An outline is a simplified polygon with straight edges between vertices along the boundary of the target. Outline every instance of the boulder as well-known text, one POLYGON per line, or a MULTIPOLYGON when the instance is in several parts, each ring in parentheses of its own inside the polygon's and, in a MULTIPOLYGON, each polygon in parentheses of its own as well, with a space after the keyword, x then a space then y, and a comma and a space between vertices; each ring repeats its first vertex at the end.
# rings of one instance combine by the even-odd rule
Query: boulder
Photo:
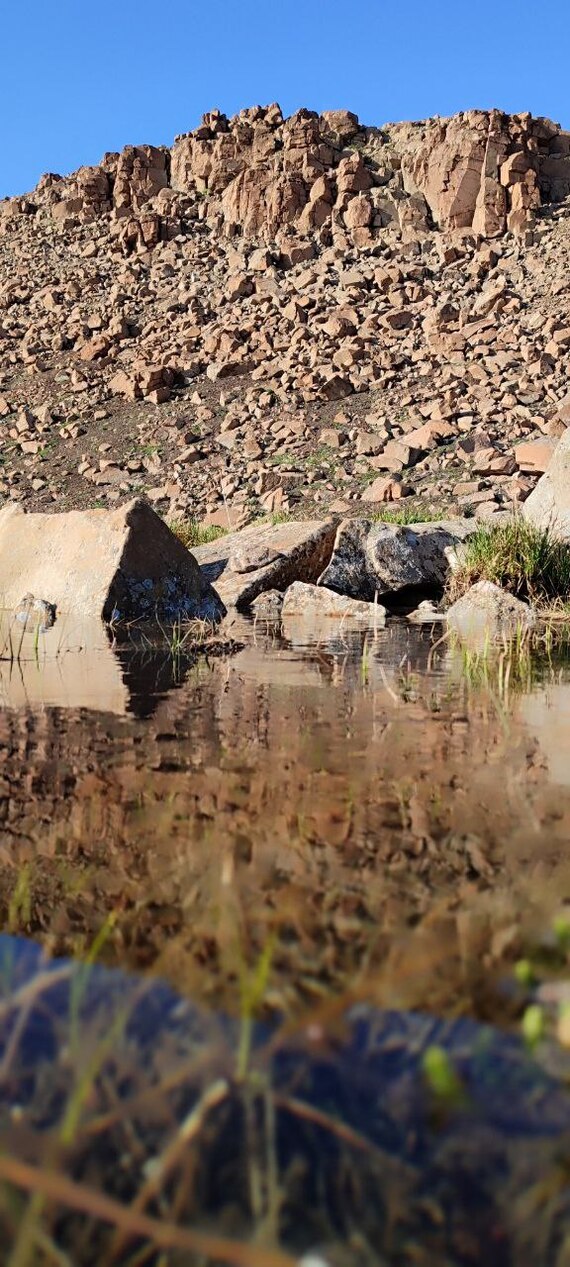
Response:
POLYGON ((525 632, 533 628, 536 623, 536 615, 533 609, 523 602, 490 581, 481 580, 474 585, 448 609, 446 620, 449 627, 463 639, 477 643, 502 635, 513 636, 520 630, 525 632))
POLYGON ((261 620, 276 621, 280 620, 283 603, 283 593, 277 590, 269 590, 260 594, 251 604, 252 613, 261 620))
POLYGON ((474 529, 473 521, 467 520, 417 524, 406 526, 360 519, 344 520, 338 529, 330 562, 320 576, 318 583, 344 595, 371 602, 375 596, 397 592, 412 586, 430 586, 443 587, 457 547, 474 529))
POLYGON ((197 548, 192 552, 201 567, 204 579, 214 584, 227 607, 246 608, 260 594, 270 590, 286 590, 294 581, 315 582, 330 559, 335 537, 336 521, 310 520, 277 524, 257 523, 197 548))
POLYGON ((546 471, 541 477, 533 491, 524 503, 522 512, 525 519, 538 528, 551 530, 557 536, 565 540, 570 540, 570 430, 568 430, 559 441, 546 471))
POLYGON ((115 510, 73 511, 61 514, 26 514, 15 504, 0 510, 0 605, 9 610, 19 608, 26 593, 40 595, 56 607, 57 615, 67 613, 82 617, 98 617, 107 620, 132 620, 157 616, 161 619, 196 618, 218 620, 226 613, 222 602, 203 575, 193 557, 146 502, 138 498, 115 510))
POLYGON ((292 616, 326 618, 344 622, 356 622, 379 627, 385 625, 386 609, 377 603, 360 601, 344 596, 321 585, 318 586, 295 581, 286 591, 282 607, 282 619, 292 616))

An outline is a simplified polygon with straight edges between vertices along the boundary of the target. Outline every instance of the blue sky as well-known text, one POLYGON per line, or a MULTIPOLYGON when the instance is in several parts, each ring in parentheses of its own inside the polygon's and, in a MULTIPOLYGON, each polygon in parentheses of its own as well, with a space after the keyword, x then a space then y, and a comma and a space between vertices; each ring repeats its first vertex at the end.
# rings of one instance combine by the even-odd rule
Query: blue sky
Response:
POLYGON ((570 0, 476 0, 355 0, 238 0, 44 0, 5 0, 0 22, 2 85, 0 112, 0 197, 30 190, 44 171, 69 172, 84 163, 96 163, 105 151, 143 142, 170 144, 175 134, 195 127, 204 111, 216 106, 231 114, 247 105, 277 101, 287 114, 303 105, 318 110, 345 106, 356 111, 363 122, 370 123, 448 114, 471 107, 491 107, 549 115, 570 129, 570 0))

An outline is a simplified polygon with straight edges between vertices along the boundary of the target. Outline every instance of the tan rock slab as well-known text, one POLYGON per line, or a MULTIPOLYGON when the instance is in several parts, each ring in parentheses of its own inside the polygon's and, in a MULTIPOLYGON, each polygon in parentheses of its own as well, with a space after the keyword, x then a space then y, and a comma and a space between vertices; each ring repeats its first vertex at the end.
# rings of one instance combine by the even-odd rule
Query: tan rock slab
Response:
POLYGON ((285 594, 282 607, 282 618, 295 616, 327 618, 335 621, 356 622, 379 627, 385 625, 386 609, 378 603, 359 601, 338 593, 323 586, 317 586, 295 581, 288 589, 285 594))
POLYGON ((535 440, 525 441, 515 447, 514 454, 518 466, 522 471, 531 473, 536 472, 542 474, 547 470, 553 455, 557 442, 554 438, 542 438, 535 440))
POLYGON ((193 553, 202 570, 205 579, 215 585, 216 590, 227 607, 245 608, 260 594, 268 590, 285 590, 295 581, 314 583, 330 559, 336 532, 336 521, 307 520, 286 522, 274 525, 265 523, 255 524, 194 549, 193 553), (248 559, 248 571, 237 571, 231 565, 231 561, 248 559), (256 557, 260 566, 255 567, 256 557))
POLYGON ((563 539, 570 541, 570 430, 567 430, 558 443, 548 468, 539 480, 535 488, 523 505, 523 517, 537 527, 549 530, 563 539))

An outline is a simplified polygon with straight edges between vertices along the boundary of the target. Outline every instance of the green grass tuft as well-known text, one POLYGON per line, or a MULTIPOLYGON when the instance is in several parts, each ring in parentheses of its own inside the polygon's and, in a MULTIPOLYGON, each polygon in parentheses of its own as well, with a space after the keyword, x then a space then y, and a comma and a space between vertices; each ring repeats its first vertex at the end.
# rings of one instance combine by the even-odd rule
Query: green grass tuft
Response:
POLYGON ((444 514, 429 512, 425 508, 404 506, 397 509, 384 509, 376 510, 371 514, 365 516, 374 522, 383 522, 405 526, 417 523, 435 522, 445 519, 444 514))
POLYGON ((507 523, 495 526, 482 526, 467 541, 461 551, 459 565, 450 578, 447 595, 451 601, 457 599, 479 580, 487 580, 495 583, 519 598, 531 601, 542 607, 570 599, 570 549, 567 544, 554 538, 548 530, 539 529, 518 518, 507 523))
POLYGON ((173 533, 187 549, 210 543, 227 534, 229 530, 216 525, 204 525, 193 519, 170 522, 168 526, 173 533))

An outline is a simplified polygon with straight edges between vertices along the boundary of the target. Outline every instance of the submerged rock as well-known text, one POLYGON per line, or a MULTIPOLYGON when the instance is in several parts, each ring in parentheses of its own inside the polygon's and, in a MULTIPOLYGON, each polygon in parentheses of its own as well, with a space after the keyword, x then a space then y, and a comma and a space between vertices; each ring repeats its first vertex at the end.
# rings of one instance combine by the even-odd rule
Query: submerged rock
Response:
POLYGON ((547 469, 528 498, 523 505, 523 517, 537 528, 551 530, 557 537, 570 541, 570 428, 561 438, 555 450, 547 469))
POLYGON ((502 635, 513 636, 520 630, 526 632, 536 625, 536 614, 532 608, 490 581, 482 580, 473 585, 467 592, 450 607, 447 613, 448 627, 456 632, 462 639, 478 641, 490 637, 502 635))
POLYGON ((284 590, 295 581, 315 582, 330 559, 335 537, 336 521, 303 520, 276 524, 258 523, 199 547, 192 552, 201 567, 204 578, 213 583, 227 607, 247 608, 259 594, 272 590, 284 590))
POLYGON ((56 618, 56 605, 44 599, 37 599, 32 593, 27 593, 15 609, 16 620, 25 627, 31 627, 43 632, 52 627, 56 618))
POLYGON ((283 618, 294 616, 326 618, 341 621, 354 621, 379 627, 385 625, 386 609, 378 603, 359 601, 339 594, 320 585, 319 586, 296 582, 285 593, 282 609, 283 618))
POLYGON ((114 511, 100 510, 74 511, 63 514, 26 514, 16 505, 0 511, 0 595, 7 610, 21 608, 22 603, 38 592, 50 593, 50 605, 63 613, 114 620, 201 618, 217 621, 226 613, 222 601, 202 574, 194 558, 147 503, 138 498, 114 511), (22 601, 22 590, 27 584, 30 593, 22 601))
POLYGON ((277 590, 269 590, 259 595, 251 604, 251 609, 254 615, 263 619, 270 620, 279 620, 281 615, 284 597, 283 593, 277 590))
POLYGON ((472 520, 456 520, 438 523, 420 523, 409 526, 360 519, 344 520, 338 529, 330 562, 319 578, 318 583, 345 595, 362 600, 373 601, 375 594, 380 596, 416 586, 443 586, 454 559, 456 548, 475 528, 472 520))

